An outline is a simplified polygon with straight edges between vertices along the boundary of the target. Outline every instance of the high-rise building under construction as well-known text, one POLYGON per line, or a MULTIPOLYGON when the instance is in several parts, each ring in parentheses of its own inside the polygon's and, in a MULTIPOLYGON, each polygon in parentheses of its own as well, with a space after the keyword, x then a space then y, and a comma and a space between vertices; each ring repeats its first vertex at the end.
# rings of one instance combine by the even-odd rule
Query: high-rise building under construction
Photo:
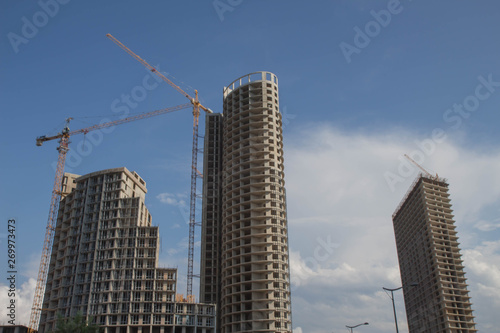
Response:
POLYGON ((282 119, 279 110, 278 85, 277 76, 268 72, 257 72, 240 77, 223 89, 223 114, 207 114, 204 153, 204 170, 200 301, 217 304, 217 330, 224 333, 237 332, 291 332, 291 313, 289 259, 283 156, 282 119))
POLYGON ((62 191, 64 197, 60 202, 40 322, 39 333, 46 333, 54 330, 58 317, 72 317, 80 313, 87 319, 93 318, 103 329, 103 333, 213 333, 215 325, 215 306, 210 304, 196 304, 193 299, 184 299, 176 294, 177 268, 159 268, 159 226, 152 226, 152 218, 145 204, 146 183, 139 175, 124 168, 116 168, 91 173, 83 176, 66 173, 63 178, 62 191))
POLYGON ((466 281, 463 263, 460 252, 457 234, 455 228, 452 209, 448 192, 448 184, 444 179, 431 176, 419 176, 393 215, 393 221, 407 316, 410 333, 471 333, 476 332, 473 313, 466 281))

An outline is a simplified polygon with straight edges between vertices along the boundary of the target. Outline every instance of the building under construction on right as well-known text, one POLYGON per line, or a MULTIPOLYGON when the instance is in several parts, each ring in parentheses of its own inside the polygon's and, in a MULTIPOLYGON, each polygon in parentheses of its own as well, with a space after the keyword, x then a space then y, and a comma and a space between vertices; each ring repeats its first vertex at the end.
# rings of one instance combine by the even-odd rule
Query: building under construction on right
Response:
POLYGON ((393 222, 408 323, 410 333, 468 333, 477 332, 476 328, 459 247, 458 238, 446 180, 435 176, 426 176, 422 175, 417 178, 405 197, 393 215, 393 222))

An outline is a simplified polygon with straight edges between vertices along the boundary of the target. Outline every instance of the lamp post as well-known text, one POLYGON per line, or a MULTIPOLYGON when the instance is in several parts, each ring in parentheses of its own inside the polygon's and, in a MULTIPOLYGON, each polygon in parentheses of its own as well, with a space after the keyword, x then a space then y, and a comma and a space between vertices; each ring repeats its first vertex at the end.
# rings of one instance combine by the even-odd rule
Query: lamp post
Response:
POLYGON ((351 330, 350 331, 351 333, 353 332, 353 328, 355 328, 359 326, 365 325, 369 325, 369 323, 367 322, 353 326, 350 326, 346 325, 347 328, 351 330))
MULTIPOLYGON (((390 297, 392 301, 394 316, 396 331, 396 333, 399 333, 397 321, 397 320, 394 297, 393 292, 399 290, 403 288, 403 286, 400 286, 402 287, 392 289, 383 287, 383 288, 385 291, 389 291, 391 292, 391 296, 390 297)), ((418 286, 418 283, 414 282, 409 285, 412 287, 418 286)))
POLYGON ((393 289, 383 287, 383 288, 385 291, 389 291, 391 292, 391 296, 390 297, 392 301, 394 316, 396 331, 396 333, 399 333, 397 321, 397 319, 395 305, 393 292, 399 290, 403 288, 404 287, 401 287, 393 289))

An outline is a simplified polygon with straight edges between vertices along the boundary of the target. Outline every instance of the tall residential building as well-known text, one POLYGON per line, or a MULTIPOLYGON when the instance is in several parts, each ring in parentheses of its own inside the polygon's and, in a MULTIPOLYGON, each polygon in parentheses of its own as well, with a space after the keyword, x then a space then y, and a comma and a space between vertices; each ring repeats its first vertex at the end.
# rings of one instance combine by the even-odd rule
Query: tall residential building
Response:
POLYGON ((288 239, 284 177, 282 123, 279 108, 277 76, 268 72, 257 72, 240 77, 224 88, 223 113, 207 115, 206 124, 204 171, 200 301, 217 304, 217 331, 225 333, 240 332, 292 332, 288 239))
POLYGON ((403 286, 407 317, 410 333, 422 332, 427 333, 469 333, 476 332, 473 313, 466 281, 463 263, 461 257, 453 213, 448 192, 448 185, 445 179, 435 177, 419 176, 393 215, 393 222, 400 269, 403 286))
POLYGON ((152 225, 151 215, 145 205, 146 183, 139 175, 124 168, 115 168, 80 176, 66 173, 63 178, 62 191, 64 197, 60 202, 39 329, 39 333, 46 333, 54 328, 58 316, 71 317, 80 312, 105 328, 104 333, 214 333, 215 321, 215 305, 197 304, 192 300, 187 301, 176 295, 177 268, 160 268, 158 264, 159 246, 159 228, 152 225))

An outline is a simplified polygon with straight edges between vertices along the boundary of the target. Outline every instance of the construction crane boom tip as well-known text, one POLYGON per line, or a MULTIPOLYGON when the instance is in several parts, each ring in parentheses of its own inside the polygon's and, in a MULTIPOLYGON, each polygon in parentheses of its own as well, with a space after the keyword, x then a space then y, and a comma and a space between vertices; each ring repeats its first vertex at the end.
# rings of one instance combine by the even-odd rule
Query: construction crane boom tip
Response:
POLYGON ((37 137, 36 140, 36 146, 42 146, 43 144, 43 142, 46 137, 47 136, 39 136, 41 137, 37 137))
POLYGON ((411 162, 415 165, 421 170, 422 170, 424 174, 428 177, 432 179, 437 179, 438 177, 436 172, 436 176, 434 176, 419 164, 409 156, 406 154, 403 155, 411 162))

